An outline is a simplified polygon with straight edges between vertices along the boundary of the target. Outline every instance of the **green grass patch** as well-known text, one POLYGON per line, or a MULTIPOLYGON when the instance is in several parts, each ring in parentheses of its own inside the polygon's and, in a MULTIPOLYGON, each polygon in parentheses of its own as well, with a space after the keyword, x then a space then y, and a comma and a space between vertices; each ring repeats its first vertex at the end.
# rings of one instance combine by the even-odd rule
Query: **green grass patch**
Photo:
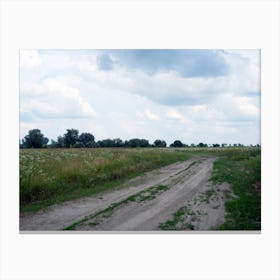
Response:
POLYGON ((190 223, 192 222, 186 223, 185 224, 186 217, 189 215, 194 216, 196 213, 190 210, 188 207, 184 206, 184 207, 179 208, 173 215, 172 219, 160 224, 159 227, 162 230, 193 230, 194 228, 194 226, 190 223))
POLYGON ((261 162, 260 149, 255 149, 241 152, 241 151, 229 154, 217 160, 214 164, 214 174, 211 180, 216 183, 228 182, 232 186, 235 197, 228 196, 225 204, 227 212, 225 223, 218 228, 222 230, 261 230, 261 193, 253 187, 254 184, 261 181, 261 162))
POLYGON ((200 202, 204 202, 209 203, 212 196, 213 196, 215 192, 213 189, 209 189, 211 190, 208 190, 201 194, 199 198, 200 202))
POLYGON ((182 174, 180 173, 184 172, 188 170, 197 163, 197 161, 193 161, 188 167, 182 170, 175 174, 177 175, 182 174))

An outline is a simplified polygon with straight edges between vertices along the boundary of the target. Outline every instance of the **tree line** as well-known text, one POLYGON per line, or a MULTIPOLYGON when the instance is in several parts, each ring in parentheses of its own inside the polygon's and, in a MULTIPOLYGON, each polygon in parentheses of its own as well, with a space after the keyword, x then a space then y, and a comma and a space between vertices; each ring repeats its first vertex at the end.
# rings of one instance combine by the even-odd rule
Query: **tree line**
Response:
MULTIPOLYGON (((79 134, 79 130, 71 128, 73 129, 67 129, 65 134, 62 136, 58 136, 56 141, 52 139, 50 143, 48 138, 44 136, 40 129, 34 129, 30 130, 26 136, 22 140, 20 144, 20 148, 94 148, 117 147, 126 147, 130 148, 145 147, 159 147, 163 148, 167 147, 166 141, 158 139, 153 142, 151 145, 148 140, 135 138, 128 140, 123 141, 122 139, 118 138, 95 141, 95 136, 87 132, 79 134)), ((229 146, 238 147, 244 146, 241 144, 220 144, 214 144, 210 145, 203 143, 187 145, 183 143, 179 140, 175 140, 169 147, 225 147, 229 146)))
POLYGON ((118 138, 95 141, 95 136, 87 132, 79 134, 79 131, 76 129, 67 129, 65 134, 62 136, 58 136, 56 141, 52 139, 49 144, 49 139, 45 137, 43 133, 38 129, 31 129, 28 133, 21 141, 20 148, 88 148, 111 147, 128 147, 132 148, 139 147, 167 147, 166 141, 157 139, 151 145, 148 140, 135 138, 128 140, 123 141, 122 139, 118 138))

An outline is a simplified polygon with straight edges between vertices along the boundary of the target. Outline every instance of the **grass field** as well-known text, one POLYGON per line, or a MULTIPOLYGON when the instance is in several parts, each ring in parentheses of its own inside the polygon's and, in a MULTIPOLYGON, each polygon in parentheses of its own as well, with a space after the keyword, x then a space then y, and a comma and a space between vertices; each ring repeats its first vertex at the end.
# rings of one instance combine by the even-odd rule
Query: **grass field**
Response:
POLYGON ((214 183, 228 182, 232 187, 235 197, 227 199, 225 207, 227 211, 226 222, 218 229, 225 230, 250 230, 261 229, 261 194, 259 189, 261 178, 261 148, 243 148, 179 148, 149 148, 131 149, 115 148, 93 149, 28 149, 20 150, 20 205, 21 211, 34 211, 53 204, 116 188, 124 181, 150 170, 179 161, 183 161, 194 156, 217 156, 214 166, 212 181, 214 183))
POLYGON ((20 150, 20 205, 21 211, 34 211, 56 203, 61 202, 111 189, 120 184, 124 180, 142 174, 142 173, 174 162, 186 160, 188 156, 184 150, 175 151, 171 149, 133 149, 105 148, 103 149, 28 149, 20 150))

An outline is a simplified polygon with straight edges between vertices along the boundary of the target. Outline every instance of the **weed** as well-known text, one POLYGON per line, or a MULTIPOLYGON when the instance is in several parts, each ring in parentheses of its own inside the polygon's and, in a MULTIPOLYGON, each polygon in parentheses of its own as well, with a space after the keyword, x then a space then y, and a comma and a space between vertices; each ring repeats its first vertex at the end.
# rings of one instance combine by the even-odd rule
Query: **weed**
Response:
POLYGON ((88 225, 93 227, 94 226, 98 225, 98 223, 96 222, 92 222, 88 223, 88 225))
POLYGON ((208 190, 201 194, 200 197, 200 202, 204 202, 209 203, 211 198, 215 192, 212 188, 211 190, 208 190))
POLYGON ((181 173, 186 171, 196 164, 197 162, 198 161, 193 161, 188 167, 182 170, 177 173, 176 174, 176 175, 181 174, 181 173))
POLYGON ((189 223, 184 223, 185 220, 187 215, 195 215, 195 213, 191 211, 185 206, 180 208, 173 214, 173 218, 171 220, 167 220, 165 223, 161 223, 158 227, 162 230, 175 230, 182 229, 193 229, 193 226, 189 223))

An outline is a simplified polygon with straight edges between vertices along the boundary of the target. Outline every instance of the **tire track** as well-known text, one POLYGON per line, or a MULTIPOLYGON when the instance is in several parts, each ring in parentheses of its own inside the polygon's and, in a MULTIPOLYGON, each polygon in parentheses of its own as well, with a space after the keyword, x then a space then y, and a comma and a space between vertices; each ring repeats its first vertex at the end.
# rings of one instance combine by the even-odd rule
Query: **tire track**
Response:
POLYGON ((103 219, 97 220, 95 218, 82 222, 76 226, 76 230, 100 230, 129 231, 137 230, 141 231, 146 230, 159 230, 159 225, 169 219, 175 211, 187 201, 192 200, 194 196, 201 192, 202 188, 208 181, 211 176, 212 169, 215 158, 210 158, 206 159, 202 159, 196 164, 191 163, 187 168, 181 170, 160 183, 169 187, 167 191, 163 192, 152 200, 146 201, 142 203, 132 202, 121 206, 113 211, 110 216, 103 219))

